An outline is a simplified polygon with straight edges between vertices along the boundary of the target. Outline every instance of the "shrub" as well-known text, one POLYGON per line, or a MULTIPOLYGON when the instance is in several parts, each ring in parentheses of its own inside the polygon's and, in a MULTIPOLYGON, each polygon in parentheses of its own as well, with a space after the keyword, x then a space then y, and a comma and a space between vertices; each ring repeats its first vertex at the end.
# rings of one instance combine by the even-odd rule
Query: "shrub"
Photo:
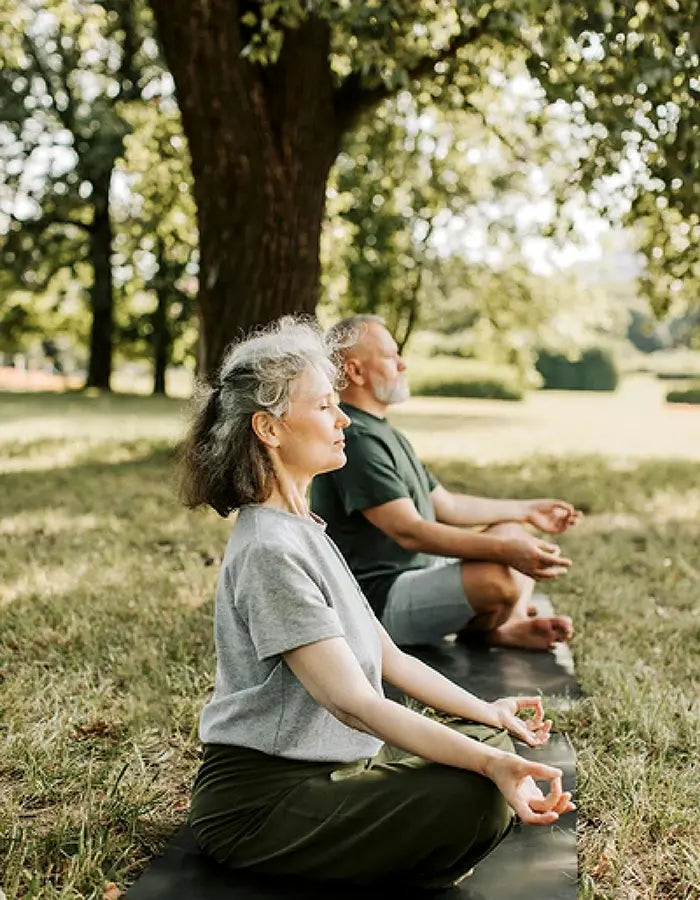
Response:
POLYGON ((478 379, 458 378, 456 379, 447 379, 423 380, 414 385, 413 394, 421 396, 435 396, 473 398, 509 400, 522 400, 523 394, 521 390, 500 380, 494 379, 478 379))
POLYGON ((700 404, 700 382, 687 389, 683 390, 673 390, 667 393, 666 398, 667 402, 674 403, 679 403, 700 404))
POLYGON ((675 381, 682 380, 696 380, 698 376, 697 372, 687 371, 680 371, 676 372, 672 371, 660 371, 655 374, 659 380, 671 380, 675 381))
POLYGON ((456 357, 436 356, 428 358, 413 356, 408 360, 408 376, 412 394, 420 396, 467 397, 493 399, 519 400, 528 386, 526 373, 519 372, 515 366, 485 362, 481 360, 460 359, 456 357))
POLYGON ((579 360, 571 360, 563 354, 541 349, 537 353, 536 368, 543 379, 543 388, 548 389, 585 390, 596 391, 612 391, 616 389, 619 377, 612 353, 602 348, 592 347, 585 349, 579 360))

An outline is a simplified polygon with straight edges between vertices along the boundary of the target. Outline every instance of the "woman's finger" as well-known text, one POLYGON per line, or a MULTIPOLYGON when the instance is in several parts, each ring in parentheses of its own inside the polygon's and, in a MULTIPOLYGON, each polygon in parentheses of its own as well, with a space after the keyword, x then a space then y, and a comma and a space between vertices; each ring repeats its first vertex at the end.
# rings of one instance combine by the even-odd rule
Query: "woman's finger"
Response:
POLYGON ((542 722, 544 716, 543 709, 542 700, 540 696, 534 697, 515 697, 516 703, 517 711, 528 709, 534 709, 535 713, 534 719, 530 721, 542 722))
POLYGON ((523 774, 527 775, 536 780, 551 782, 555 779, 561 780, 563 776, 563 771, 559 768, 536 762, 527 761, 521 759, 520 762, 524 763, 523 774))
POLYGON ((533 796, 530 800, 529 806, 536 812, 545 812, 551 810, 555 810, 562 794, 561 781, 561 777, 551 779, 550 790, 546 796, 533 796))
POLYGON ((575 805, 571 802, 571 793, 567 791, 568 792, 563 792, 559 801, 553 809, 560 815, 575 809, 575 805))
POLYGON ((522 812, 515 811, 524 824, 535 824, 544 825, 551 824, 559 819, 558 813, 552 810, 539 813, 526 805, 522 812))

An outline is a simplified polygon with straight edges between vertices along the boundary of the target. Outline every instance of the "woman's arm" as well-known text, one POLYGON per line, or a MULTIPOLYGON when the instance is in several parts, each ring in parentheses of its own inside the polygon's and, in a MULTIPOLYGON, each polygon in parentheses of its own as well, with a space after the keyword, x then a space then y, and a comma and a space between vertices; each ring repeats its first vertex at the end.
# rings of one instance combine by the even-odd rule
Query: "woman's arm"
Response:
POLYGON ((572 808, 569 794, 561 790, 561 770, 528 761, 472 739, 377 694, 368 681, 344 638, 329 638, 284 653, 285 662, 315 700, 348 726, 374 735, 411 753, 432 761, 476 772, 492 779, 524 822, 535 824, 548 824, 556 820, 559 814, 572 808), (534 782, 534 778, 550 782, 550 791, 545 798, 534 782))
POLYGON ((530 746, 538 746, 547 742, 551 725, 550 720, 544 721, 541 697, 506 698, 489 703, 473 695, 416 658, 404 653, 397 647, 381 624, 377 620, 376 624, 382 647, 382 678, 409 696, 437 710, 498 728, 504 728, 530 746), (534 718, 524 721, 515 714, 520 710, 529 708, 535 711, 534 718))

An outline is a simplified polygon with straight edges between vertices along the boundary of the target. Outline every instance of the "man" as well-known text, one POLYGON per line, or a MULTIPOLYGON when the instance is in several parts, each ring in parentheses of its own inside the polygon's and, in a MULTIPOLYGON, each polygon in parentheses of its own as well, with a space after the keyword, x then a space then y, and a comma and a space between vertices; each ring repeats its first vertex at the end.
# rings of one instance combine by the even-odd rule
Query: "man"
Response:
POLYGON ((409 398, 404 365, 395 342, 379 316, 356 316, 338 323, 329 336, 340 344, 346 381, 340 393, 341 407, 353 422, 345 432, 347 464, 341 470, 315 477, 311 492, 311 508, 327 522, 329 534, 337 544, 381 621, 398 644, 434 643, 448 633, 479 637, 489 644, 546 650, 558 641, 569 641, 574 631, 568 616, 540 617, 530 603, 535 580, 552 579, 566 572, 571 563, 556 545, 530 534, 523 526, 528 524, 551 534, 558 534, 575 524, 581 515, 566 501, 552 499, 496 500, 447 491, 418 459, 407 439, 384 418, 389 406, 409 398))

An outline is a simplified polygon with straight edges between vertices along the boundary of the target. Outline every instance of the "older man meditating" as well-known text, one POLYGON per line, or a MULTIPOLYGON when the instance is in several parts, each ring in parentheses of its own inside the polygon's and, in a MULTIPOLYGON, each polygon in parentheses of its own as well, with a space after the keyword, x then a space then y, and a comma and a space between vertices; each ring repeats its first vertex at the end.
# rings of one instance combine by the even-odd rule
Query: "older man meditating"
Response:
POLYGON ((555 544, 532 535, 524 526, 530 525, 550 534, 559 534, 575 524, 581 515, 570 503, 557 499, 507 500, 471 496, 446 490, 419 460, 407 439, 385 419, 389 405, 407 400, 406 365, 381 317, 364 315, 343 320, 332 329, 330 337, 341 346, 346 380, 340 394, 341 408, 353 420, 346 432, 346 466, 314 478, 311 493, 312 509, 327 522, 329 533, 337 544, 381 621, 397 644, 433 643, 449 633, 478 637, 491 644, 545 650, 572 637, 574 627, 568 616, 540 617, 530 604, 535 580, 553 579, 565 573, 571 564, 555 544))

